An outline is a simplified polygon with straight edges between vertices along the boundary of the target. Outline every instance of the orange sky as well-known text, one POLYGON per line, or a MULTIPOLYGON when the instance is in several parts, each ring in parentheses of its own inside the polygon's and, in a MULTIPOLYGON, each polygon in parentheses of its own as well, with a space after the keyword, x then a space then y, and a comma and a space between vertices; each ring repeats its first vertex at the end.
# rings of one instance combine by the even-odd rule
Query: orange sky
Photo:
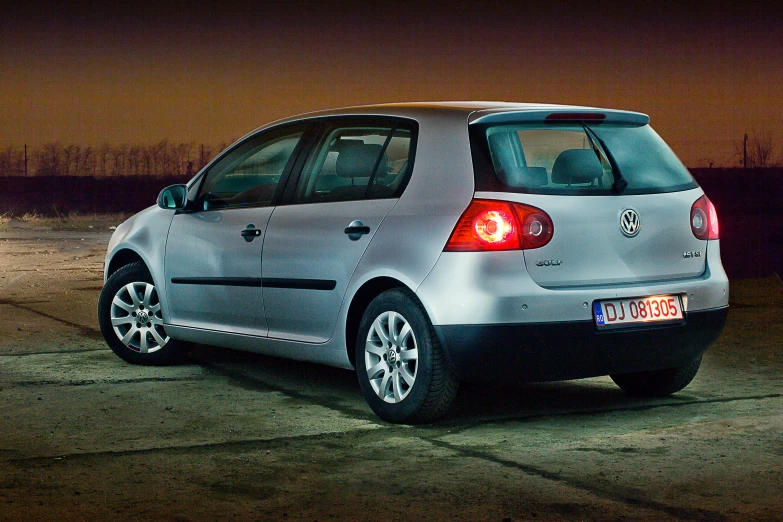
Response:
POLYGON ((648 112, 654 126, 689 166, 732 163, 733 144, 746 132, 768 132, 775 136, 779 158, 783 160, 783 17, 776 3, 744 4, 735 8, 655 6, 643 9, 606 10, 604 4, 583 1, 545 4, 482 3, 477 5, 388 3, 382 8, 354 2, 281 4, 286 8, 268 12, 265 2, 248 7, 166 4, 165 8, 136 7, 123 12, 26 4, 0 17, 0 147, 56 141, 88 144, 155 141, 159 139, 213 143, 237 137, 274 118, 322 108, 375 102, 472 99, 583 104, 648 112))

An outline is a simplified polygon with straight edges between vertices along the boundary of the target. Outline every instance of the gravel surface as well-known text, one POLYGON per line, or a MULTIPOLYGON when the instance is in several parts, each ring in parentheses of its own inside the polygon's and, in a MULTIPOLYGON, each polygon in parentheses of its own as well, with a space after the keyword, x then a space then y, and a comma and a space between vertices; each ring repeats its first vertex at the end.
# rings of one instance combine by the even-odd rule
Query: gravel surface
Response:
POLYGON ((102 341, 95 317, 108 232, 19 229, 0 231, 0 520, 139 520, 390 520, 783 520, 783 286, 777 278, 736 281, 731 284, 731 311, 725 333, 705 357, 700 373, 687 389, 667 399, 638 400, 627 397, 606 378, 501 388, 464 386, 449 417, 433 426, 400 427, 380 422, 364 403, 353 372, 198 345, 184 365, 159 368, 129 366, 113 355, 102 341))

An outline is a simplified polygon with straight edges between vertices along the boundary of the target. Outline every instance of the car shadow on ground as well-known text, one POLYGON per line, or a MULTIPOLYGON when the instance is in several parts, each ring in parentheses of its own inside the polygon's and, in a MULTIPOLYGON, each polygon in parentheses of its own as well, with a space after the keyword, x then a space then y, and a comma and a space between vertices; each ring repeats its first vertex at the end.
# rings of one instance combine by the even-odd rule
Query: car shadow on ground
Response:
MULTIPOLYGON (((606 378, 540 383, 497 384, 485 383, 461 383, 459 393, 448 415, 436 423, 441 426, 457 427, 476 423, 541 417, 552 415, 582 414, 623 410, 646 409, 654 406, 692 401, 695 397, 684 391, 671 397, 652 399, 639 399, 628 396, 606 378)), ((302 400, 311 399, 320 404, 325 399, 348 406, 354 411, 364 411, 372 418, 372 413, 365 403, 354 372, 349 370, 210 346, 197 345, 190 354, 189 361, 209 369, 214 369, 235 380, 241 374, 241 386, 262 391, 274 390, 289 394, 293 393, 302 400)))

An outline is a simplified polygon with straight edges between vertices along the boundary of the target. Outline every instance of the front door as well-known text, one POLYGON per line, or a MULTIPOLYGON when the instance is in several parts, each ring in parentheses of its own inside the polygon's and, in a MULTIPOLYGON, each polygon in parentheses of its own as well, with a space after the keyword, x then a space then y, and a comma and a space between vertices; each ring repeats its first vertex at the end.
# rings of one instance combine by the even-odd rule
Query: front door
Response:
POLYGON ((211 166, 205 175, 197 196, 189 209, 174 216, 169 232, 165 256, 165 273, 171 323, 175 325, 251 335, 266 336, 267 330, 261 287, 261 257, 266 227, 284 183, 300 150, 306 128, 300 124, 280 127, 257 134, 237 145, 211 166))

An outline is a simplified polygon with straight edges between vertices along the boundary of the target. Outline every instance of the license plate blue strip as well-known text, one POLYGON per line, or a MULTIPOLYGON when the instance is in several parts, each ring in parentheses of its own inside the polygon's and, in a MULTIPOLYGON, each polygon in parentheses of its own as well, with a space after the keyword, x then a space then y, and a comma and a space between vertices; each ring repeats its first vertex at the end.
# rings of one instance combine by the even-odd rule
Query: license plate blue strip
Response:
POLYGON ((606 324, 600 302, 595 301, 593 305, 596 322, 597 326, 603 326, 606 324))

